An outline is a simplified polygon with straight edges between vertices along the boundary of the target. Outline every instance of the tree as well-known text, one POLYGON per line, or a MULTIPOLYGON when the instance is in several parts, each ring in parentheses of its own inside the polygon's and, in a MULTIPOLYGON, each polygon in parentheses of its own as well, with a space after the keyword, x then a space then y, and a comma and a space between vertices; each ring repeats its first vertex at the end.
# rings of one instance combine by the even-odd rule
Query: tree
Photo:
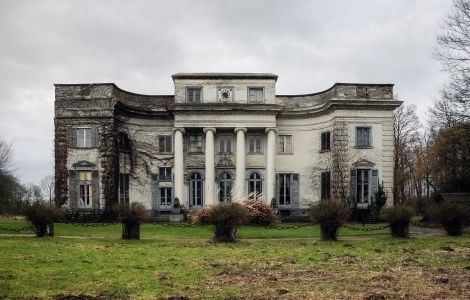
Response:
POLYGON ((403 105, 394 110, 394 122, 393 126, 394 140, 394 172, 393 201, 394 205, 406 200, 407 196, 406 187, 412 176, 411 175, 414 169, 412 155, 412 149, 419 139, 419 134, 418 129, 420 125, 416 113, 416 106, 412 105, 408 106, 403 105))
POLYGON ((9 169, 13 154, 12 149, 12 144, 3 139, 0 139, 0 172, 2 173, 6 173, 10 170, 9 169))
POLYGON ((47 175, 41 179, 40 186, 43 193, 47 198, 49 202, 49 204, 52 204, 54 199, 54 195, 55 179, 53 175, 47 175))
POLYGON ((450 75, 450 82, 444 86, 441 92, 441 100, 437 101, 431 110, 431 114, 434 122, 442 126, 448 127, 456 123, 466 122, 470 121, 470 0, 454 0, 452 12, 446 18, 442 26, 443 32, 437 36, 438 47, 434 51, 435 58, 441 62, 445 71, 450 75))

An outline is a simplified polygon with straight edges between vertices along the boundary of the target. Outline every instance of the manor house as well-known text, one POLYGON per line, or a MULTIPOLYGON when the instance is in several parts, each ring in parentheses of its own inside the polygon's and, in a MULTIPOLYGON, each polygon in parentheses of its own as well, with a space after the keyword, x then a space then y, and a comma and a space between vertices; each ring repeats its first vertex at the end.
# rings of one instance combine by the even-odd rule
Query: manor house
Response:
POLYGON ((402 103, 393 97, 393 84, 371 84, 337 83, 325 91, 298 95, 276 95, 277 75, 264 73, 178 73, 173 75, 174 95, 142 95, 123 90, 112 83, 72 84, 55 84, 55 168, 57 201, 75 210, 97 210, 116 203, 141 202, 155 214, 164 214, 171 211, 176 199, 187 209, 195 209, 225 201, 239 201, 255 199, 277 206, 283 216, 294 215, 306 209, 310 203, 334 197, 346 198, 354 208, 367 209, 374 204, 376 192, 381 184, 390 200, 392 196, 393 172, 393 110, 402 103))

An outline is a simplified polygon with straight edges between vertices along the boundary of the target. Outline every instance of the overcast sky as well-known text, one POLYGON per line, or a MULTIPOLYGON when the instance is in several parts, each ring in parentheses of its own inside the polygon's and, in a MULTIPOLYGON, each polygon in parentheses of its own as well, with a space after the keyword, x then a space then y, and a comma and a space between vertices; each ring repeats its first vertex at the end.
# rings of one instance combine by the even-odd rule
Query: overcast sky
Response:
POLYGON ((54 83, 115 82, 119 87, 132 92, 154 94, 173 94, 171 75, 177 72, 271 72, 278 75, 277 94, 310 93, 326 89, 337 82, 395 83, 395 92, 401 100, 418 106, 420 117, 424 120, 426 110, 438 96, 438 91, 447 78, 438 62, 432 60, 432 50, 436 45, 435 38, 443 19, 451 10, 451 0, 440 0, 272 1, 193 1, 38 1, 0 0, 0 136, 13 143, 15 173, 23 183, 38 183, 43 176, 53 173, 53 147, 54 83))

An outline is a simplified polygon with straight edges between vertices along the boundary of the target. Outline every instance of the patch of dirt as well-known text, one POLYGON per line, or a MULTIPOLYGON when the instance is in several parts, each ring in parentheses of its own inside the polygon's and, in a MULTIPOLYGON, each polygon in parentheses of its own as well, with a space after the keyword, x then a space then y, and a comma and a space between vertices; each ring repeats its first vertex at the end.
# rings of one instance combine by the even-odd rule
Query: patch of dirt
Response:
POLYGON ((54 300, 106 300, 110 299, 121 300, 127 300, 131 298, 127 295, 120 294, 116 294, 111 292, 106 292, 95 296, 83 294, 76 295, 68 294, 59 294, 53 297, 54 300))

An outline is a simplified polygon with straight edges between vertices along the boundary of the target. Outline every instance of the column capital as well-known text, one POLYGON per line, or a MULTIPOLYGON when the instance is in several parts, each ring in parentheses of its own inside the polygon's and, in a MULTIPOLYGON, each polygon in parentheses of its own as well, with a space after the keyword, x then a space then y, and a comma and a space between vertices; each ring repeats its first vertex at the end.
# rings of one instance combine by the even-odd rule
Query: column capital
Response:
POLYGON ((206 133, 209 131, 212 131, 215 135, 216 131, 216 128, 210 127, 205 127, 207 128, 203 128, 203 132, 206 133))
POLYGON ((236 133, 239 131, 243 131, 246 135, 247 131, 247 128, 237 127, 234 129, 235 134, 236 133))
POLYGON ((181 127, 175 127, 177 128, 173 128, 172 132, 173 131, 174 134, 176 131, 179 131, 184 134, 185 132, 185 128, 181 127))
POLYGON ((268 132, 273 131, 275 133, 279 132, 278 131, 278 129, 273 127, 269 127, 265 129, 265 133, 270 133, 268 132))

